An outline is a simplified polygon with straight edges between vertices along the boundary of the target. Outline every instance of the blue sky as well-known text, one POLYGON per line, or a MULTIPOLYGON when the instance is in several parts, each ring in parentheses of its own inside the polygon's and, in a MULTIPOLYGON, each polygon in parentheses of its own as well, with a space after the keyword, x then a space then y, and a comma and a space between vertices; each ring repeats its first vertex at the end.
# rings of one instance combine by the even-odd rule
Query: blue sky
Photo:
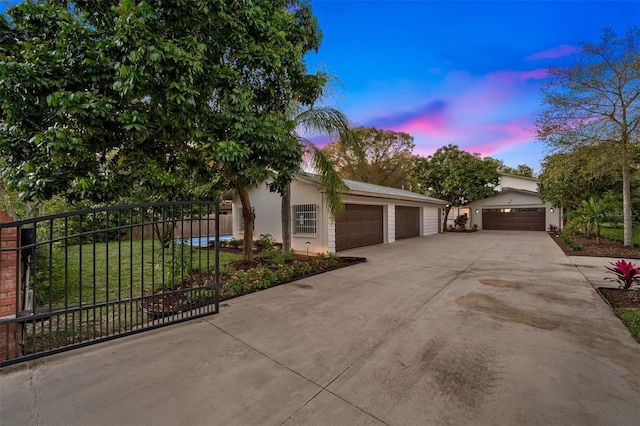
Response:
MULTIPOLYGON (((598 41, 603 27, 611 26, 620 34, 635 25, 640 26, 640 0, 573 1, 484 1, 442 0, 394 1, 310 0, 324 37, 319 52, 306 55, 307 65, 311 71, 322 69, 336 75, 343 84, 326 102, 341 109, 358 125, 406 132, 414 137, 416 154, 427 156, 443 145, 456 144, 462 149, 503 160, 509 167, 526 164, 538 171, 546 147, 534 138, 534 118, 540 107, 540 89, 545 80, 548 66, 566 66, 574 59, 581 41, 598 41)), ((0 0, 0 11, 4 10, 4 0, 0 0)))
POLYGON ((534 129, 535 114, 540 110, 540 92, 549 66, 564 66, 573 61, 581 41, 598 42, 602 28, 609 26, 621 34, 634 25, 640 26, 640 0, 575 1, 387 1, 312 0, 311 4, 324 36, 320 51, 306 57, 310 70, 322 69, 336 75, 344 85, 326 102, 340 108, 357 124, 407 132, 414 137, 416 154, 427 156, 445 144, 456 144, 462 149, 503 160, 510 167, 525 163, 538 171, 547 148, 535 140, 534 129))

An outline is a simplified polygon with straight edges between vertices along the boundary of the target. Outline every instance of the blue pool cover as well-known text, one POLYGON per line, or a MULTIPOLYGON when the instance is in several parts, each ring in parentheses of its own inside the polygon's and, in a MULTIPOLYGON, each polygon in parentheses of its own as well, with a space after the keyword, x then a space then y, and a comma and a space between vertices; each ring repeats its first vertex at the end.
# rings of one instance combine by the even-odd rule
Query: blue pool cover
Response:
MULTIPOLYGON (((203 237, 199 237, 180 239, 176 242, 186 244, 191 246, 202 247, 207 247, 215 245, 215 236, 205 236, 203 237)), ((219 238, 220 241, 229 241, 233 239, 232 235, 221 235, 219 238)))

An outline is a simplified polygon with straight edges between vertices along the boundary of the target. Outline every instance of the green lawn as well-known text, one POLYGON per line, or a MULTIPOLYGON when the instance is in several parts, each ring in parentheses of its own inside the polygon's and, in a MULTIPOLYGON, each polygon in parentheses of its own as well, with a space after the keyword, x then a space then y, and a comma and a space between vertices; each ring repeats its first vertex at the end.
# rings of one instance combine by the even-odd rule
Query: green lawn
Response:
MULTIPOLYGON (((178 244, 164 250, 156 240, 149 239, 143 240, 79 245, 68 246, 58 245, 53 248, 50 262, 48 250, 41 250, 37 257, 36 301, 38 306, 48 306, 50 296, 53 306, 75 305, 81 302, 90 303, 139 297, 145 294, 151 294, 162 288, 170 288, 191 272, 213 268, 215 252, 211 250, 203 250, 178 244)), ((226 268, 229 263, 241 259, 240 255, 225 253, 220 253, 221 269, 226 268)))
MULTIPOLYGON (((618 228, 606 227, 601 228, 601 235, 610 239, 622 242, 624 235, 624 231, 622 227, 618 228)), ((634 245, 640 246, 640 228, 636 226, 634 229, 633 236, 634 245)))

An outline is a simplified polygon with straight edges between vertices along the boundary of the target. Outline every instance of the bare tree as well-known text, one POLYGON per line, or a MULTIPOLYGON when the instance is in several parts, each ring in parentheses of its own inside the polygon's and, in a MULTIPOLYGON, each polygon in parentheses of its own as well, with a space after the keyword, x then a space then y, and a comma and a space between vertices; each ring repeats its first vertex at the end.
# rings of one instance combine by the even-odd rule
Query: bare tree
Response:
POLYGON ((603 149, 614 147, 616 155, 610 159, 618 164, 622 174, 624 246, 633 246, 633 231, 631 189, 631 169, 634 163, 630 152, 633 146, 639 144, 640 117, 640 28, 634 27, 627 32, 625 36, 619 38, 611 28, 604 29, 599 43, 581 43, 582 51, 571 65, 565 68, 553 68, 549 69, 550 81, 543 89, 543 109, 536 121, 537 136, 556 152, 571 152, 579 147, 590 146, 603 149))

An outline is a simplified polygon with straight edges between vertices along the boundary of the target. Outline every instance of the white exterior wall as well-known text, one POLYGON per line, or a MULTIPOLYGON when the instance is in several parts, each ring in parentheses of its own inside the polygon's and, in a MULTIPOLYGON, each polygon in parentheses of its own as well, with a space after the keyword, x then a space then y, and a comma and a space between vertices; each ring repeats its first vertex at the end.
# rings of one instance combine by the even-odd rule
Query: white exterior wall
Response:
POLYGON ((528 191, 537 192, 537 179, 533 178, 516 176, 512 175, 501 175, 500 179, 499 190, 508 188, 525 190, 528 191))
POLYGON ((438 233, 438 222, 440 221, 440 217, 439 208, 435 207, 424 207, 421 209, 422 221, 422 229, 421 236, 433 235, 438 233))
POLYGON ((396 241, 396 230, 395 226, 396 218, 395 211, 396 205, 390 203, 386 208, 387 212, 388 211, 386 223, 387 223, 387 229, 385 241, 387 243, 392 243, 396 241))
MULTIPOLYGON (((291 202, 292 210, 294 205, 312 204, 316 204, 317 225, 317 230, 316 234, 310 235, 298 235, 294 234, 295 227, 293 222, 295 219, 292 214, 291 244, 293 250, 300 254, 306 254, 308 249, 308 254, 317 254, 329 252, 329 222, 330 216, 326 209, 326 205, 324 201, 324 197, 317 186, 306 182, 298 181, 294 181, 291 185, 291 202)), ((335 252, 335 225, 333 228, 334 252, 335 252)), ((281 236, 278 241, 282 240, 281 236)), ((278 212, 281 212, 279 207, 278 212)))
MULTIPOLYGON (((281 226, 280 211, 281 199, 278 193, 270 193, 265 182, 258 187, 249 190, 249 197, 256 216, 254 227, 254 240, 259 238, 260 234, 271 234, 277 241, 281 241, 281 226)), ((233 239, 243 239, 244 232, 242 225, 242 206, 239 197, 235 196, 231 205, 234 219, 233 224, 233 239)))

